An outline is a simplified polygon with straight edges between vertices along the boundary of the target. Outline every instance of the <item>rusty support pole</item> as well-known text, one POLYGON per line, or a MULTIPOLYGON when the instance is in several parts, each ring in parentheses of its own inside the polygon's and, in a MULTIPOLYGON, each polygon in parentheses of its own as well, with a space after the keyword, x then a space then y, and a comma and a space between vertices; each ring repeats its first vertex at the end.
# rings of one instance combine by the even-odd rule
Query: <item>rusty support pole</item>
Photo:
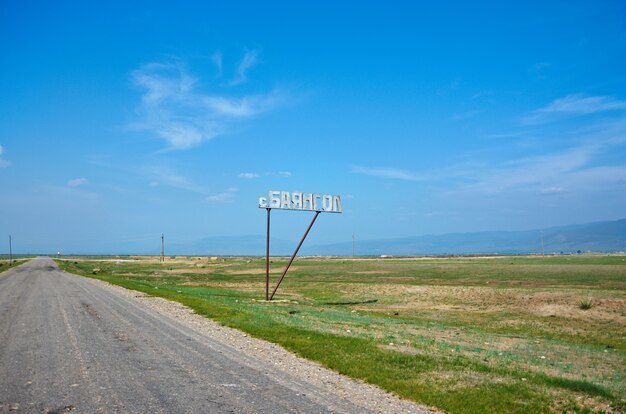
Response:
POLYGON ((303 243, 312 227, 317 218, 321 211, 316 211, 314 216, 312 220, 296 249, 292 255, 288 263, 271 295, 268 299, 271 301, 278 288, 290 267, 298 252, 303 243))
POLYGON ((269 267, 270 261, 269 257, 270 247, 270 214, 271 208, 266 208, 267 212, 267 221, 266 244, 266 301, 270 300, 269 299, 269 271, 270 265, 269 267))

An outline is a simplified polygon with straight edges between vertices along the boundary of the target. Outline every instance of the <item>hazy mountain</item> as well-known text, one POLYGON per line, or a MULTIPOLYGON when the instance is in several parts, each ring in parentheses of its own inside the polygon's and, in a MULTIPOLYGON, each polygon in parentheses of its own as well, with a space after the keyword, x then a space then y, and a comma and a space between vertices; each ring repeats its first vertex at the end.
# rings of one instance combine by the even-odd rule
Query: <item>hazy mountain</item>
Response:
MULTIPOLYGON (((603 252, 626 251, 626 218, 616 221, 600 222, 527 231, 458 233, 439 235, 426 235, 402 238, 371 240, 357 240, 355 245, 356 255, 433 255, 456 254, 520 254, 542 252, 542 240, 545 253, 588 251, 603 252)), ((227 255, 265 255, 265 235, 256 236, 214 237, 207 238, 191 243, 168 246, 168 254, 227 255)), ((299 255, 352 255, 352 240, 341 243, 317 245, 309 245, 305 242, 299 255)), ((289 255, 297 245, 297 241, 271 239, 271 255, 289 255)))
MULTIPOLYGON (((544 252, 572 252, 583 251, 605 252, 626 251, 626 218, 617 221, 591 223, 527 231, 458 233, 439 235, 427 235, 404 238, 356 241, 355 248, 357 255, 429 255, 452 254, 518 254, 544 252)), ((348 255, 352 254, 352 241, 338 244, 312 246, 304 251, 305 254, 325 254, 348 255)))

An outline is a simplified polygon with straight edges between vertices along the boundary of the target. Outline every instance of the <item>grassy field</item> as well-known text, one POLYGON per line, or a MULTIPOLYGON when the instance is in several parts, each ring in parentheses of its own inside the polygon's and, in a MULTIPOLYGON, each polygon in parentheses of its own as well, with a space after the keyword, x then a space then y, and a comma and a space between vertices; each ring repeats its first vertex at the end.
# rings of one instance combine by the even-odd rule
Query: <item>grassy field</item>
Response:
MULTIPOLYGON (((626 256, 582 256, 530 257, 392 259, 298 258, 271 303, 264 302, 265 263, 260 258, 168 258, 164 264, 148 258, 78 258, 59 261, 65 270, 181 302, 206 317, 276 343, 339 372, 374 383, 401 396, 451 412, 460 413, 511 412, 626 412, 626 256)), ((274 284, 287 260, 272 258, 272 280, 274 284)))
POLYGON ((26 261, 30 259, 22 257, 18 258, 14 258, 12 261, 10 261, 8 255, 6 257, 0 256, 0 273, 22 264, 26 261))

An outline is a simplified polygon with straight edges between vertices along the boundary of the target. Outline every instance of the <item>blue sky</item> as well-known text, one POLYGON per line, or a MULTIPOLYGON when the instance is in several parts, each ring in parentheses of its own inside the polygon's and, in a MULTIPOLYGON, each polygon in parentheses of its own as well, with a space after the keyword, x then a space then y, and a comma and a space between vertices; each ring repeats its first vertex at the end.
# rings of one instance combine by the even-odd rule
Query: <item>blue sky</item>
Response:
MULTIPOLYGON (((16 251, 111 251, 122 245, 153 246, 156 254, 162 231, 170 243, 185 243, 205 237, 264 234, 265 218, 256 201, 270 189, 342 195, 344 214, 320 217, 309 243, 370 239, 489 230, 519 230, 623 218, 626 210, 626 8, 624 1, 502 2, 196 2, 38 2, 3 1, 0 6, 0 233, 13 236, 16 251)), ((297 240, 310 218, 310 213, 277 211, 273 215, 273 237, 297 240)))

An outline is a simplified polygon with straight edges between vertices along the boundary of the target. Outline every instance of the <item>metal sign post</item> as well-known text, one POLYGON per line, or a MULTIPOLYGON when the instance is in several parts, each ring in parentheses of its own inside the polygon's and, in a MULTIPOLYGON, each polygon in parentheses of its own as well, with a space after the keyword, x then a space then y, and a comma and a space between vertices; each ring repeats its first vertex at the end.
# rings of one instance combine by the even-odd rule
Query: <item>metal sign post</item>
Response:
POLYGON ((266 208, 267 212, 267 222, 266 245, 266 297, 266 301, 269 301, 269 265, 270 243, 270 216, 271 208, 266 208))
POLYGON ((259 208, 265 208, 267 212, 266 256, 266 291, 265 293, 266 301, 271 301, 284 278, 317 218, 321 212, 340 213, 342 212, 340 195, 330 195, 310 194, 298 192, 273 191, 269 191, 267 198, 263 197, 259 197, 259 208), (279 209, 290 210, 311 211, 315 212, 314 216, 312 220, 291 257, 278 282, 271 294, 269 294, 270 246, 270 213, 273 208, 279 209))

